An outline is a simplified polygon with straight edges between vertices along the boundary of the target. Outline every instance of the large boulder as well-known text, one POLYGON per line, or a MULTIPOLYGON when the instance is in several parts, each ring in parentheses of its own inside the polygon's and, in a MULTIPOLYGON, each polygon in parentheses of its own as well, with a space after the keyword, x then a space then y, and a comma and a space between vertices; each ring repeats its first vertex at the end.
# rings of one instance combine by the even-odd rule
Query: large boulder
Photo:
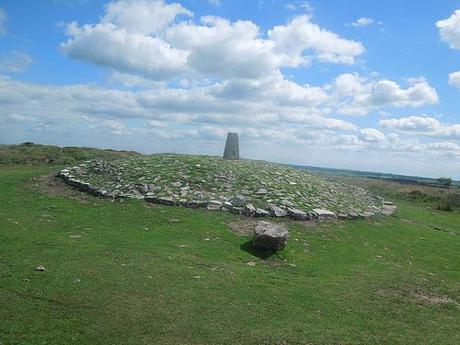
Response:
POLYGON ((287 242, 289 234, 287 230, 281 225, 268 222, 264 221, 258 221, 255 227, 253 241, 253 246, 257 248, 268 250, 279 250, 284 248, 287 242))

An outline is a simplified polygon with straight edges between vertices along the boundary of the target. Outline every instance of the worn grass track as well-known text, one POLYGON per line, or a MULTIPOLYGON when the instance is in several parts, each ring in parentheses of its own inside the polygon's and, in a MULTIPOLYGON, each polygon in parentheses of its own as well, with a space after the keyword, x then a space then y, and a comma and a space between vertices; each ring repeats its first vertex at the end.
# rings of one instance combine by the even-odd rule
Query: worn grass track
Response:
POLYGON ((309 228, 299 223, 289 223, 290 241, 284 252, 263 260, 242 249, 249 238, 229 232, 228 224, 239 220, 236 216, 199 210, 148 206, 141 202, 112 203, 97 199, 81 200, 46 194, 30 184, 30 178, 50 172, 53 168, 1 167, 0 176, 0 344, 329 344, 460 344, 460 257, 460 214, 429 210, 429 205, 396 200, 400 210, 397 217, 361 221, 324 223, 309 228), (46 272, 35 272, 35 267, 41 263, 46 267, 46 272))

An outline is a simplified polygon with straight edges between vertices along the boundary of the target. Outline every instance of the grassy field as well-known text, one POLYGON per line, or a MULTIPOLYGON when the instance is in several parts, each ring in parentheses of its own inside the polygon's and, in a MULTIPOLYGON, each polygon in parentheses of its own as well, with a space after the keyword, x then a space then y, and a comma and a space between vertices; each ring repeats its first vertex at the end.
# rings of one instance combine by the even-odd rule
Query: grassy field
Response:
POLYGON ((229 225, 243 227, 248 220, 226 213, 155 206, 136 201, 112 202, 91 198, 77 192, 58 193, 60 186, 45 185, 45 179, 32 179, 59 170, 52 166, 4 166, 0 170, 0 344, 121 344, 460 344, 460 213, 438 211, 431 203, 393 199, 399 207, 397 216, 370 220, 313 224, 289 222, 290 240, 284 252, 264 259, 247 245, 250 237, 235 235, 229 225), (45 265, 46 272, 34 271, 38 265, 45 265))

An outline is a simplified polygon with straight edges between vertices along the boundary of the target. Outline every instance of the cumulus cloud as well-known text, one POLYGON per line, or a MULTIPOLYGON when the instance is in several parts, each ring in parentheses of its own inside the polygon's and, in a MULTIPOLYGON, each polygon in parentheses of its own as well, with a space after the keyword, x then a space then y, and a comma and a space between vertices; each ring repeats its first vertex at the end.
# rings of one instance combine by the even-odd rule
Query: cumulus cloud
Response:
POLYGON ((383 79, 384 80, 370 79, 354 74, 347 73, 339 76, 336 79, 330 86, 338 97, 345 97, 348 99, 344 102, 339 102, 337 112, 343 114, 359 116, 366 115, 373 111, 387 107, 417 107, 425 105, 436 104, 439 100, 436 90, 423 78, 416 78, 410 79, 408 87, 404 89, 394 81, 383 79))
POLYGON ((410 116, 402 118, 396 119, 397 118, 388 119, 383 119, 379 121, 379 125, 386 128, 411 131, 433 131, 441 126, 440 120, 426 116, 410 116))
POLYGON ((448 124, 440 122, 438 119, 426 116, 410 116, 397 119, 396 118, 390 119, 383 119, 379 121, 379 125, 385 128, 422 134, 432 137, 455 139, 456 140, 460 139, 460 124, 448 124))
POLYGON ((359 18, 355 21, 349 24, 350 26, 357 27, 361 27, 370 25, 374 23, 374 20, 371 18, 366 17, 363 17, 359 18))
POLYGON ((460 71, 456 71, 458 72, 453 72, 449 74, 449 78, 448 80, 450 85, 458 89, 460 89, 460 71))
POLYGON ((6 34, 7 15, 5 11, 1 7, 0 10, 0 35, 2 35, 6 34))
POLYGON ((17 51, 11 51, 11 52, 0 54, 0 72, 11 73, 19 73, 24 71, 31 65, 33 61, 31 57, 24 53, 17 51))
POLYGON ((255 78, 278 72, 281 67, 297 67, 308 64, 311 60, 332 63, 352 64, 364 51, 363 45, 359 42, 348 40, 313 23, 309 16, 298 16, 285 25, 277 26, 267 32, 267 38, 262 38, 264 34, 256 24, 250 21, 239 20, 232 22, 220 17, 207 16, 201 17, 197 23, 193 21, 179 20, 181 16, 192 16, 192 12, 175 3, 168 4, 161 0, 122 0, 108 4, 99 23, 80 25, 74 22, 67 25, 67 34, 69 39, 61 44, 62 51, 71 57, 124 72, 133 73, 156 80, 168 80, 185 77, 194 79, 218 77, 255 78))
POLYGON ((311 58, 324 62, 348 64, 353 64, 356 57, 362 54, 365 50, 363 46, 360 42, 345 39, 334 33, 321 28, 316 24, 312 23, 310 16, 305 15, 296 17, 286 25, 278 26, 268 31, 268 36, 276 45, 277 51, 286 56, 289 65, 293 67, 308 63, 311 58), (309 55, 304 55, 304 51, 314 53, 309 55))
POLYGON ((181 15, 190 16, 194 14, 178 3, 168 4, 161 0, 119 0, 121 1, 111 2, 105 8, 106 13, 101 20, 101 24, 114 24, 117 28, 121 28, 132 34, 151 34, 159 32, 173 22, 177 16, 181 15))
POLYGON ((440 35, 442 40, 449 44, 450 49, 460 49, 460 10, 456 10, 450 17, 446 19, 440 20, 435 24, 439 30, 440 35))
POLYGON ((376 129, 372 128, 364 128, 360 130, 360 133, 364 141, 371 142, 379 142, 385 140, 385 135, 380 131, 376 129))

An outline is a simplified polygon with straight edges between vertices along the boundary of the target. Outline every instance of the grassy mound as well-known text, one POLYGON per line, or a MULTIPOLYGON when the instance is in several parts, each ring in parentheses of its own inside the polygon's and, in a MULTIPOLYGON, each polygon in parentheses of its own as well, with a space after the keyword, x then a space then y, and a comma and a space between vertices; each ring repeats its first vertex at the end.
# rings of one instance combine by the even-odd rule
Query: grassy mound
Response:
POLYGON ((102 149, 79 147, 61 147, 49 145, 43 145, 28 142, 18 145, 0 145, 0 165, 16 165, 20 164, 35 165, 47 164, 52 165, 66 165, 77 164, 80 162, 91 159, 101 159, 109 161, 123 158, 140 156, 141 154, 131 151, 117 151, 109 149, 104 150, 102 149))
POLYGON ((176 201, 193 200, 217 201, 224 202, 236 195, 245 196, 248 202, 259 208, 266 208, 270 205, 276 205, 308 211, 317 208, 323 208, 340 213, 353 212, 378 212, 383 200, 358 187, 328 180, 301 170, 278 164, 261 161, 247 160, 231 161, 209 156, 172 155, 162 154, 124 159, 111 162, 89 161, 76 167, 66 170, 73 178, 90 184, 112 196, 142 197, 149 195, 171 198, 176 201))

